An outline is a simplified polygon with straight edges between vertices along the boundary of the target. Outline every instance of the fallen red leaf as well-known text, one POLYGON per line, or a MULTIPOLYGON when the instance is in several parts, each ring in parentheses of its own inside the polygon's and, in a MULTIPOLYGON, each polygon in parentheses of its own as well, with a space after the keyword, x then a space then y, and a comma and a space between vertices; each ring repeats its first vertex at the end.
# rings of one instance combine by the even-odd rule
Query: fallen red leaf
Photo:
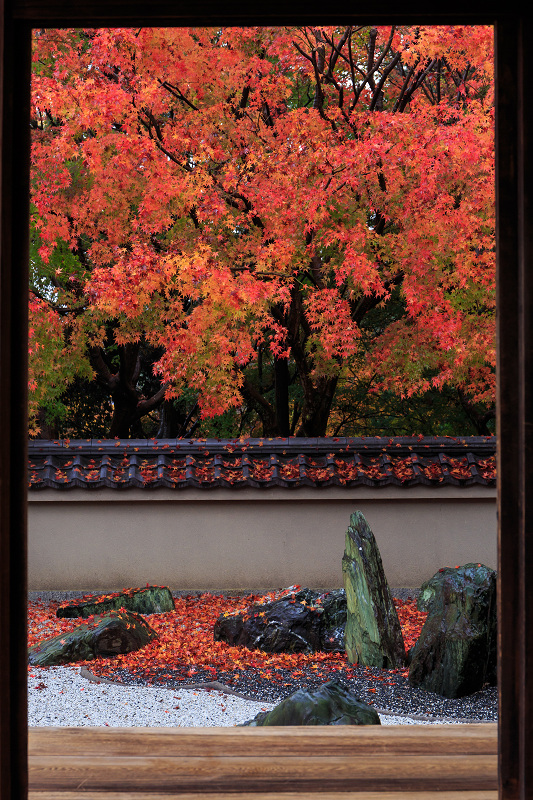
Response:
MULTIPOLYGON (((281 680, 275 670, 288 670, 298 677, 303 668, 311 668, 320 677, 324 677, 322 670, 329 673, 349 668, 345 654, 318 652, 310 654, 268 653, 230 646, 223 642, 215 642, 213 636, 214 625, 220 614, 241 611, 259 599, 253 594, 243 597, 230 597, 206 594, 175 598, 175 611, 162 614, 147 615, 146 620, 156 631, 159 637, 140 650, 110 658, 99 658, 86 663, 97 677, 114 676, 116 670, 134 671, 138 675, 149 675, 157 671, 164 673, 182 668, 184 676, 192 677, 200 670, 207 670, 214 679, 218 673, 239 670, 257 669, 266 680, 281 680)), ((56 618, 57 602, 46 603, 29 602, 28 617, 28 642, 30 646, 56 635, 68 632, 81 623, 79 619, 56 618)), ((406 648, 410 649, 417 639, 427 614, 418 611, 414 600, 395 600, 406 648)), ((406 674, 399 669, 396 674, 406 674)))

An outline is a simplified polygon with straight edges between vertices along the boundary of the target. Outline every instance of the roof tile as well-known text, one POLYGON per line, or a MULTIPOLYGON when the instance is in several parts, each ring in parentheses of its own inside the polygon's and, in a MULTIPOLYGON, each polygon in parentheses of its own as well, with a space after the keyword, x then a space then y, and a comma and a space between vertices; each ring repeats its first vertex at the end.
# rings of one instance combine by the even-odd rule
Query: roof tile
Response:
POLYGON ((364 438, 205 440, 34 440, 29 442, 29 486, 32 491, 51 488, 63 491, 74 488, 122 490, 126 489, 189 488, 213 489, 219 487, 285 488, 343 486, 461 486, 482 485, 492 487, 496 484, 496 437, 416 437, 364 438))

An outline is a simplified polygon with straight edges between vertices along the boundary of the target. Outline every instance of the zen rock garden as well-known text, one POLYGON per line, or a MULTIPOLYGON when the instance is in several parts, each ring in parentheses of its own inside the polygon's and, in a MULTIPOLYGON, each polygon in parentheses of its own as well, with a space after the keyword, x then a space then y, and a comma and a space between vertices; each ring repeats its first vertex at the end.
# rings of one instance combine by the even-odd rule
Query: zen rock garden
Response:
POLYGON ((411 685, 450 698, 459 698, 496 683, 496 572, 481 564, 469 564, 459 567, 441 569, 421 587, 417 606, 428 614, 418 642, 408 655, 405 650, 400 624, 374 535, 362 513, 358 512, 351 515, 342 562, 344 589, 328 593, 315 592, 307 588, 287 587, 272 600, 256 603, 244 611, 220 616, 214 630, 215 640, 274 653, 283 652, 346 651, 348 661, 353 664, 384 669, 402 668, 410 664, 409 679, 411 685))
MULTIPOLYGON (((235 646, 275 653, 346 652, 348 663, 383 669, 409 668, 409 685, 450 698, 459 698, 496 684, 496 573, 480 563, 441 569, 421 587, 417 603, 428 615, 418 640, 410 652, 406 653, 398 617, 374 535, 362 513, 351 514, 342 561, 344 589, 326 592, 291 586, 238 612, 221 614, 214 627, 214 639, 235 646)), ((169 587, 148 586, 87 598, 58 606, 57 616, 85 620, 70 632, 45 640, 29 648, 28 659, 31 666, 49 666, 113 656, 142 648, 158 635, 141 615, 165 613, 174 610, 174 602, 169 587)), ((282 725, 344 725, 381 724, 377 712, 335 681, 331 681, 312 692, 301 689, 281 702, 271 712, 263 712, 244 725, 257 726, 282 725)))

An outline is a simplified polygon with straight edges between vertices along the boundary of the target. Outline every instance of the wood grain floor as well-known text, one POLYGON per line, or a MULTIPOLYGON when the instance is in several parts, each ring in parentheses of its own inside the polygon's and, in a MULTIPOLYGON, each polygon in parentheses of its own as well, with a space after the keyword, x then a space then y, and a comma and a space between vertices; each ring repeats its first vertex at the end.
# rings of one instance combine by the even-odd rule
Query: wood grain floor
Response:
POLYGON ((166 728, 29 728, 29 762, 30 800, 77 800, 82 797, 97 800, 164 800, 177 795, 183 800, 197 800, 207 794, 215 800, 242 800, 245 796, 265 800, 300 800, 305 797, 321 800, 424 800, 437 796, 439 800, 497 800, 497 731, 495 723, 453 726, 389 726, 243 729, 205 728, 186 729, 166 728))

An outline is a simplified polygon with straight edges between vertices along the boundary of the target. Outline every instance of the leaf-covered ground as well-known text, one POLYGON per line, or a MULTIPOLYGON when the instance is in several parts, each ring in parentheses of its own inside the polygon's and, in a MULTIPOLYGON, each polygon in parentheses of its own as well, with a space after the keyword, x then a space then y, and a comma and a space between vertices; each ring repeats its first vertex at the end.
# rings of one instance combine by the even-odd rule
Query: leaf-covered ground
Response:
MULTIPOLYGON (((218 615, 248 606, 259 598, 259 594, 242 597, 203 594, 175 598, 176 611, 145 617, 157 631, 159 638, 137 652, 111 658, 77 663, 87 667, 93 675, 126 684, 141 685, 148 684, 178 688, 215 681, 250 699, 275 702, 290 695, 299 688, 313 689, 334 678, 350 689, 364 702, 401 714, 469 721, 493 721, 497 719, 497 687, 488 687, 465 698, 449 699, 409 686, 407 669, 385 670, 349 665, 343 654, 314 653, 310 655, 268 654, 213 641, 213 628, 218 615)), ((56 618, 57 602, 45 603, 31 602, 29 606, 29 645, 69 630, 84 621, 56 618)), ((407 650, 416 642, 427 614, 418 612, 415 600, 397 600, 396 604, 407 650)), ((30 677, 39 681, 42 673, 39 668, 29 668, 30 677)))
MULTIPOLYGON (((158 634, 158 639, 136 652, 79 663, 88 667, 94 675, 128 683, 141 683, 178 686, 215 680, 257 699, 284 697, 302 685, 312 687, 335 677, 349 683, 356 677, 366 677, 369 700, 376 689, 372 686, 377 682, 394 685, 398 678, 407 676, 407 670, 368 670, 348 664, 345 655, 338 653, 290 654, 270 654, 227 645, 213 640, 213 628, 218 615, 245 607, 259 599, 258 595, 231 597, 206 593, 175 598, 176 611, 163 614, 148 615, 146 619, 158 634)), ((75 619, 58 619, 55 614, 59 602, 30 602, 29 607, 29 645, 72 629, 84 621, 75 619)), ((411 647, 418 637, 427 614, 418 611, 414 600, 395 600, 407 650, 411 647)))

